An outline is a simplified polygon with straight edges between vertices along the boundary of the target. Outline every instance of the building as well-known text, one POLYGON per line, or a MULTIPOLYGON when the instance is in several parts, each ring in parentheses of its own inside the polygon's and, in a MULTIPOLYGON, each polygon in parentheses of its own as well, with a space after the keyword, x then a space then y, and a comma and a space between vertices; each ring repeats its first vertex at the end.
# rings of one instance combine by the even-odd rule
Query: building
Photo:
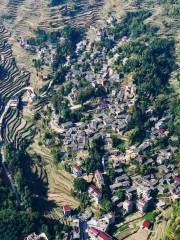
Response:
POLYGON ((10 101, 10 107, 16 108, 18 106, 19 102, 19 97, 15 96, 11 98, 10 101))
POLYGON ((98 202, 102 199, 102 195, 101 191, 98 191, 100 190, 95 187, 97 186, 91 185, 89 188, 88 192, 90 196, 94 199, 96 203, 100 203, 98 202))
POLYGON ((36 94, 30 89, 28 89, 27 92, 27 97, 28 97, 30 102, 34 102, 36 99, 36 94))
POLYGON ((68 129, 72 127, 73 127, 73 123, 71 121, 61 124, 62 128, 64 129, 68 129))
POLYGON ((167 208, 167 207, 166 203, 160 200, 159 201, 156 205, 157 209, 162 211, 163 210, 167 208))
POLYGON ((180 181, 180 176, 176 176, 174 179, 175 184, 176 183, 179 183, 180 181))
POLYGON ((123 209, 127 212, 125 213, 129 213, 133 212, 134 208, 134 204, 133 201, 129 200, 125 200, 123 203, 123 209))
POLYGON ((103 176, 102 171, 98 169, 98 170, 95 171, 95 177, 96 183, 99 189, 100 188, 101 189, 104 184, 104 180, 103 176))
POLYGON ((126 36, 124 36, 121 38, 121 42, 119 43, 123 44, 128 42, 128 37, 126 36))
POLYGON ((112 237, 108 234, 107 233, 97 229, 98 228, 92 227, 91 226, 88 230, 89 235, 90 239, 95 240, 112 240, 112 237))
POLYGON ((72 171, 75 176, 78 177, 82 176, 82 168, 76 164, 75 163, 72 167, 72 171))
POLYGON ((80 228, 79 219, 74 219, 73 222, 73 240, 77 240, 80 239, 80 228))
POLYGON ((151 199, 139 199, 137 202, 137 209, 142 213, 146 212, 150 206, 151 204, 151 199))
POLYGON ((150 229, 152 225, 152 222, 147 220, 144 220, 144 221, 141 226, 141 228, 150 229))
POLYGON ((114 213, 111 212, 105 215, 101 218, 97 220, 96 221, 93 217, 89 222, 88 220, 88 226, 90 227, 94 227, 101 231, 105 232, 109 229, 110 225, 114 224, 115 222, 115 217, 114 213))
POLYGON ((152 191, 151 191, 150 187, 146 186, 145 187, 145 182, 144 185, 139 185, 137 188, 137 194, 139 198, 146 198, 150 197, 152 191))
POLYGON ((41 233, 40 235, 35 234, 37 233, 33 233, 24 238, 24 240, 48 240, 48 239, 45 233, 41 233))
POLYGON ((67 217, 71 215, 72 209, 69 205, 64 205, 62 209, 63 211, 64 216, 66 216, 67 217))

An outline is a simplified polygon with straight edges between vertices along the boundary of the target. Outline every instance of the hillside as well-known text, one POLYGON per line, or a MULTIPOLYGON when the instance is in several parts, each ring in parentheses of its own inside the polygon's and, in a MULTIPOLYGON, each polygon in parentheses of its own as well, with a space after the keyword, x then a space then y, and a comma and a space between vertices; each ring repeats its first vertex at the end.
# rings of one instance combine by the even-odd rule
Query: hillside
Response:
POLYGON ((2 193, 0 204, 0 240, 23 239, 35 231, 34 239, 42 234, 43 239, 99 239, 101 235, 108 239, 129 240, 178 240, 179 229, 178 227, 179 217, 180 179, 179 173, 180 95, 180 5, 179 0, 79 0, 0 0, 0 162, 0 186, 2 193), (11 210, 17 221, 17 227, 8 215, 11 210))

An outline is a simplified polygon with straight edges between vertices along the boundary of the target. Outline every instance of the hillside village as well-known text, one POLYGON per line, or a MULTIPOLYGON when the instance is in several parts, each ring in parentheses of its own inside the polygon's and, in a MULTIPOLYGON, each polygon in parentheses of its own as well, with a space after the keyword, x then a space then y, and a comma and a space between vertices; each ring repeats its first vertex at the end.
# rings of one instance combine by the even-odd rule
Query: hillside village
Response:
MULTIPOLYGON (((92 92, 97 92, 97 98, 86 99, 83 105, 87 111, 83 114, 91 116, 89 120, 83 121, 63 121, 55 109, 53 108, 51 119, 49 123, 49 128, 61 134, 63 146, 64 150, 68 152, 87 151, 93 142, 100 138, 104 145, 103 153, 100 165, 93 172, 94 180, 88 182, 89 186, 87 190, 91 201, 94 206, 101 205, 103 198, 103 189, 109 189, 108 198, 112 205, 106 215, 99 219, 94 220, 93 216, 86 219, 81 215, 72 221, 73 231, 73 239, 80 239, 83 234, 85 240, 88 236, 92 239, 113 239, 107 233, 109 226, 115 223, 115 217, 117 213, 125 218, 130 214, 138 211, 143 215, 147 212, 155 208, 159 215, 169 205, 162 200, 162 196, 166 196, 173 201, 179 200, 180 190, 180 180, 177 165, 173 163, 173 154, 178 151, 178 147, 173 145, 174 139, 172 138, 164 145, 162 149, 157 148, 157 143, 170 137, 170 133, 167 126, 173 117, 168 113, 164 113, 161 117, 157 117, 152 106, 147 109, 145 114, 149 122, 151 122, 151 128, 145 130, 146 136, 140 144, 127 144, 127 126, 131 120, 132 114, 132 109, 136 106, 138 99, 136 84, 131 76, 126 76, 127 80, 125 84, 123 75, 119 74, 115 66, 117 61, 121 61, 124 67, 128 61, 126 57, 121 59, 118 49, 122 48, 131 43, 131 39, 125 35, 117 40, 113 35, 108 33, 108 29, 112 28, 118 21, 115 17, 111 16, 107 21, 105 25, 99 29, 93 29, 96 33, 96 43, 86 39, 79 42, 76 47, 76 59, 67 56, 65 65, 69 70, 65 78, 66 84, 71 83, 71 88, 65 97, 71 110, 76 109, 81 109, 81 104, 78 103, 78 98, 81 78, 85 83, 85 87, 88 85, 92 92), (118 141, 126 146, 122 149, 114 149, 114 145, 113 141, 118 141), (113 179, 108 182, 106 181, 110 168, 113 172, 113 179), (106 41, 112 44, 110 48, 102 45, 106 41), (134 173, 125 166, 130 164, 133 169, 134 173), (138 173, 136 168, 141 168, 138 173)), ((46 48, 36 47, 27 44, 27 41, 20 39, 21 46, 28 50, 33 51, 37 54, 37 59, 44 63, 52 66, 56 58, 55 51, 51 45, 47 45, 46 48)), ((84 178, 86 175, 83 159, 77 159, 69 163, 70 171, 75 178, 84 178)), ((73 210, 69 204, 63 206, 64 216, 69 217, 73 215, 73 210)), ((142 228, 150 229, 153 226, 154 222, 146 220, 142 224, 142 228)), ((50 140, 45 143, 50 146, 52 145, 50 140)))
MULTIPOLYGON (((58 221, 66 226, 69 231, 63 230, 63 237, 57 239, 90 239, 94 240, 129 239, 154 240, 156 235, 156 224, 169 220, 166 215, 172 204, 178 204, 180 196, 179 145, 178 126, 174 123, 176 117, 174 111, 179 108, 175 104, 177 95, 170 89, 168 81, 174 69, 176 69, 175 58, 174 42, 158 35, 159 27, 145 22, 151 15, 148 11, 140 11, 129 13, 122 19, 117 19, 112 13, 104 24, 98 27, 90 27, 94 34, 94 40, 89 39, 84 33, 73 28, 70 34, 66 28, 49 36, 54 42, 49 40, 44 30, 37 32, 37 39, 42 35, 45 40, 39 41, 32 38, 18 38, 17 43, 22 48, 33 55, 33 62, 37 75, 41 75, 45 85, 38 93, 29 85, 28 73, 19 71, 13 61, 10 48, 6 41, 9 37, 4 27, 0 27, 0 62, 11 74, 4 73, 2 85, 16 75, 14 83, 10 83, 14 94, 5 91, 1 93, 5 102, 1 109, 2 115, 0 123, 1 129, 1 140, 17 149, 21 146, 28 146, 26 139, 31 146, 35 137, 41 150, 45 147, 53 156, 55 166, 66 172, 73 180, 73 188, 69 194, 80 203, 76 209, 70 201, 62 202, 58 208, 58 221), (63 51, 66 47, 67 36, 76 36, 78 40, 73 44, 69 43, 72 49, 63 51), (151 72, 151 67, 156 72, 157 82, 153 81, 154 76, 147 73, 144 65, 148 58, 149 62, 147 67, 151 72), (33 111, 34 128, 25 117, 28 113, 29 109, 33 111), (47 65, 51 70, 49 75, 43 76, 42 70, 47 65), (171 96, 170 100, 165 98, 167 93, 171 96), (144 87, 142 79, 148 82, 144 87), (157 65, 152 67, 151 61, 157 65), (164 71, 164 65, 168 70, 164 71), (13 130, 10 135, 9 129, 13 130), (18 84, 23 79, 22 83, 18 84)), ((6 168, 3 160, 2 163, 16 196, 20 188, 16 181, 14 166, 8 163, 6 168)), ((40 233, 26 233, 23 240, 49 239, 43 227, 40 233)), ((34 150, 34 164, 40 158, 34 150)), ((7 145, 1 151, 6 152, 7 145)), ((8 154, 0 153, 5 158, 8 154)))

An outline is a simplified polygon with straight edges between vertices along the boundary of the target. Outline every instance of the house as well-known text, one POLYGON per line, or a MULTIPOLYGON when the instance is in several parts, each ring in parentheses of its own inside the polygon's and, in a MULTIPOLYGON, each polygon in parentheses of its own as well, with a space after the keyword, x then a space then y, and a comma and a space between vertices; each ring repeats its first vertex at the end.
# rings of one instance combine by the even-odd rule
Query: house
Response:
POLYGON ((113 167, 116 168, 122 166, 122 160, 118 158, 114 159, 113 160, 113 167))
POLYGON ((99 202, 102 198, 102 194, 100 190, 95 187, 97 186, 91 185, 89 188, 88 192, 90 196, 94 199, 96 203, 100 203, 99 202))
POLYGON ((62 208, 64 216, 67 217, 71 215, 72 209, 69 205, 64 205, 62 208))
POLYGON ((59 124, 59 119, 60 121, 59 115, 58 115, 54 113, 54 117, 53 121, 56 126, 60 125, 59 124))
POLYGON ((169 161, 171 157, 171 153, 164 150, 161 150, 158 155, 156 160, 159 165, 161 165, 168 162, 169 161))
POLYGON ((48 240, 48 239, 45 233, 41 233, 40 235, 35 234, 37 233, 33 233, 24 238, 24 240, 48 240))
POLYGON ((30 100, 30 102, 32 102, 36 100, 36 95, 33 91, 29 89, 28 91, 27 89, 27 93, 30 100))
POLYGON ((125 188, 129 188, 131 184, 130 185, 130 181, 125 181, 120 183, 121 185, 121 187, 125 188))
POLYGON ((166 203, 160 200, 159 201, 156 205, 157 209, 159 210, 163 210, 167 208, 167 207, 166 203))
POLYGON ((136 196, 137 192, 137 188, 134 186, 131 187, 127 189, 126 190, 126 195, 129 199, 129 196, 134 197, 132 196, 136 196))
POLYGON ((111 213, 111 212, 107 214, 103 216, 104 217, 100 219, 99 218, 98 223, 100 227, 99 229, 105 232, 109 229, 109 226, 115 223, 115 217, 114 213, 111 213))
POLYGON ((152 158, 148 158, 150 159, 146 159, 148 160, 144 163, 147 165, 154 165, 155 163, 153 159, 152 158))
POLYGON ((62 128, 65 129, 71 129, 69 128, 73 127, 73 123, 71 121, 61 124, 62 128))
POLYGON ((159 128, 159 132, 160 134, 164 134, 166 131, 166 129, 164 128, 159 128))
POLYGON ((96 129, 98 125, 98 121, 95 119, 92 120, 90 125, 92 126, 90 127, 96 129))
POLYGON ((100 188, 101 189, 104 184, 104 180, 103 175, 101 170, 97 169, 95 172, 95 177, 96 183, 99 189, 100 188))
POLYGON ((138 151, 137 146, 131 146, 130 148, 126 150, 125 161, 127 161, 127 162, 131 160, 136 158, 138 156, 137 149, 138 151))
POLYGON ((123 175, 118 177, 115 179, 115 183, 124 182, 125 181, 129 181, 129 177, 125 174, 123 174, 123 175))
POLYGON ((13 96, 12 98, 11 96, 10 103, 10 107, 16 108, 18 106, 19 102, 19 97, 15 96, 13 96))
POLYGON ((72 169, 73 174, 77 177, 78 177, 82 176, 82 168, 76 164, 74 164, 71 169, 72 169))
POLYGON ((144 221, 141 226, 141 228, 146 229, 150 229, 152 225, 152 222, 147 220, 144 220, 144 221))
POLYGON ((171 197, 173 201, 176 201, 180 199, 180 193, 172 193, 171 197))
POLYGON ((152 201, 151 197, 150 199, 139 199, 137 202, 137 209, 142 213, 146 212, 151 205, 152 203, 151 199, 152 201))
POLYGON ((125 213, 129 213, 133 212, 134 208, 134 204, 133 201, 129 200, 125 200, 123 203, 123 209, 127 212, 125 213))
POLYGON ((143 185, 139 185, 137 188, 137 194, 139 198, 146 198, 150 197, 151 193, 151 191, 150 187, 146 186, 145 185, 144 183, 143 185))
POLYGON ((119 197, 115 196, 114 195, 111 199, 112 203, 117 203, 119 201, 119 197))
POLYGON ((73 101, 77 98, 78 94, 78 93, 76 88, 72 88, 71 92, 68 96, 70 97, 71 101, 73 101))
POLYGON ((121 202, 117 204, 117 208, 118 212, 121 212, 122 214, 123 208, 123 202, 121 202))
POLYGON ((174 182, 176 183, 180 183, 180 177, 178 176, 174 178, 174 182))
POLYGON ((121 168, 117 168, 119 169, 115 169, 115 173, 119 175, 123 173, 125 171, 121 168))
POLYGON ((90 227, 94 227, 99 230, 105 232, 109 229, 109 226, 115 223, 115 217, 114 213, 110 213, 112 212, 109 213, 105 215, 101 218, 97 220, 96 221, 93 217, 92 219, 88 221, 88 226, 90 227))
POLYGON ((97 36, 97 41, 101 41, 102 39, 103 37, 104 39, 104 31, 102 29, 98 29, 100 30, 97 30, 96 34, 97 36))
POLYGON ((121 39, 121 43, 127 43, 128 41, 128 37, 127 36, 123 36, 121 39))
POLYGON ((98 228, 92 227, 91 226, 88 230, 89 235, 90 239, 95 240, 112 240, 112 237, 108 234, 107 233, 97 229, 98 228))
POLYGON ((113 24, 118 20, 114 17, 114 16, 110 16, 107 20, 107 24, 110 24, 108 25, 113 24))
POLYGON ((163 185, 160 185, 157 187, 159 194, 164 194, 168 192, 170 190, 168 188, 163 185))
POLYGON ((74 219, 73 222, 73 227, 72 225, 73 231, 73 239, 76 240, 80 239, 80 223, 79 219, 74 219))
POLYGON ((111 191, 113 191, 121 187, 122 187, 122 183, 121 182, 119 183, 115 183, 111 185, 110 186, 111 191))
POLYGON ((149 141, 151 140, 146 140, 137 148, 139 148, 139 152, 142 153, 142 152, 150 149, 152 145, 153 144, 149 141))

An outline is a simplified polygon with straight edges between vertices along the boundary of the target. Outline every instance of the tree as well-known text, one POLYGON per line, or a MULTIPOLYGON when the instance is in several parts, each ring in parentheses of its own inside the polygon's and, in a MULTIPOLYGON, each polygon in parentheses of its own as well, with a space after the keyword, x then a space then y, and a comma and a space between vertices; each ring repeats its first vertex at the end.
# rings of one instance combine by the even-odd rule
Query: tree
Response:
POLYGON ((111 210, 112 206, 112 205, 111 201, 106 198, 102 198, 104 199, 101 201, 101 210, 103 214, 105 214, 109 212, 111 210))
POLYGON ((117 148, 119 144, 120 145, 122 142, 122 140, 115 135, 113 135, 112 138, 112 146, 113 148, 117 148))
POLYGON ((104 141, 101 136, 93 140, 91 146, 89 148, 89 158, 86 159, 84 163, 84 165, 86 169, 87 174, 94 172, 97 169, 102 169, 102 159, 104 152, 104 141))
POLYGON ((140 131, 141 130, 137 127, 135 127, 135 128, 129 131, 128 134, 128 140, 130 144, 133 144, 138 138, 140 131))
POLYGON ((50 4, 53 6, 56 6, 64 3, 66 1, 64 0, 50 0, 50 4))
POLYGON ((79 90, 77 98, 77 101, 82 104, 88 100, 93 96, 94 96, 94 91, 95 91, 93 87, 89 86, 88 86, 84 88, 79 90))
POLYGON ((58 67, 58 71, 56 71, 54 78, 54 83, 56 84, 60 84, 64 83, 66 74, 67 74, 68 68, 61 64, 59 68, 58 67))
POLYGON ((43 63, 42 64, 42 60, 38 59, 33 59, 33 63, 36 70, 37 71, 39 71, 40 70, 43 63))
POLYGON ((125 143, 122 143, 118 145, 118 148, 120 152, 124 153, 126 150, 126 148, 125 143))
POLYGON ((88 188, 88 184, 89 185, 87 181, 85 179, 81 178, 77 178, 74 180, 74 184, 73 184, 75 191, 82 192, 86 192, 88 188))
POLYGON ((117 191, 116 189, 115 196, 117 196, 118 197, 120 201, 124 201, 125 199, 125 191, 122 189, 118 189, 117 191))

